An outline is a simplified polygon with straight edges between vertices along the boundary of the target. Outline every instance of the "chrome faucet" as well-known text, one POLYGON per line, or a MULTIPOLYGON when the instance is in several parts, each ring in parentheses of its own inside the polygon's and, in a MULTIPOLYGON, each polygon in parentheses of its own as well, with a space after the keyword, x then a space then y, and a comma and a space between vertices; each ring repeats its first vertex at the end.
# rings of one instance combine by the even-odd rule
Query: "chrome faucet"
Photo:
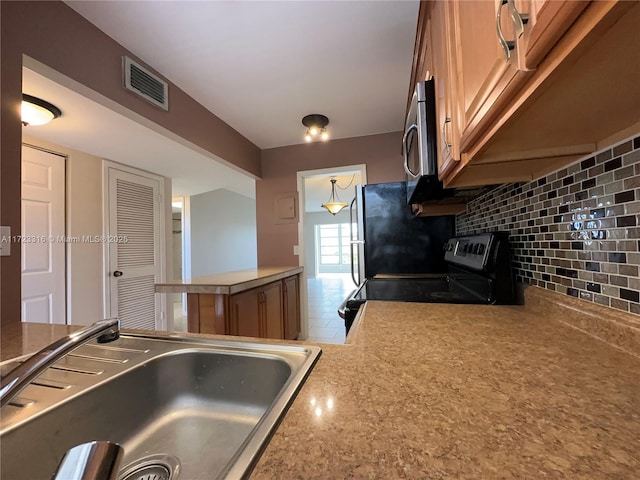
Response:
POLYGON ((95 338, 100 343, 105 343, 113 341, 119 338, 120 324, 118 319, 107 319, 95 323, 80 330, 71 333, 57 340, 30 357, 2 378, 0 392, 0 408, 8 403, 30 383, 33 379, 39 375, 47 368, 75 348, 95 338))
MULTIPOLYGON (((50 480, 116 480, 119 469, 120 463, 124 454, 124 449, 116 443, 105 441, 92 441, 74 447, 68 450, 62 459, 56 472, 50 480)), ((139 478, 152 478, 144 476, 139 478)))

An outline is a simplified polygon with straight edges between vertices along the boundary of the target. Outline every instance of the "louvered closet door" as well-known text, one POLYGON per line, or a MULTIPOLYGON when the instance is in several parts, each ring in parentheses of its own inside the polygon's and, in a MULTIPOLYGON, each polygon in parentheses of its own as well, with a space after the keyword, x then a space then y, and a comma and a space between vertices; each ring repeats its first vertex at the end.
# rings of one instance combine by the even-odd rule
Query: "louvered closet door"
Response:
POLYGON ((160 281, 159 250, 159 211, 160 186, 158 180, 129 173, 114 169, 109 169, 109 235, 107 239, 109 247, 109 263, 111 316, 116 316, 120 319, 122 328, 159 329, 158 308, 153 284, 160 281))

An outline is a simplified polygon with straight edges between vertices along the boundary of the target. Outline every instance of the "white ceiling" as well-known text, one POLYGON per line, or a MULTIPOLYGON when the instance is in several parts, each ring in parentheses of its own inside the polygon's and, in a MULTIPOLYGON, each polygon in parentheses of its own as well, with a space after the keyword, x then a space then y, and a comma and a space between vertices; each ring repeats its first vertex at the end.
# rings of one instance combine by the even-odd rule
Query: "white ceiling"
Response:
POLYGON ((70 1, 66 3, 262 149, 301 143, 304 130, 300 119, 308 113, 320 113, 329 116, 331 138, 345 138, 402 130, 411 68, 419 1, 70 1))
MULTIPOLYGON (((330 118, 329 130, 332 138, 344 138, 402 130, 419 1, 310 1, 66 1, 70 6, 261 148, 267 148, 302 143, 304 130, 300 119, 308 113, 322 113, 330 118)), ((63 111, 63 116, 43 127, 25 127, 25 134, 150 171, 172 178, 174 195, 190 195, 223 188, 255 198, 255 180, 178 141, 173 140, 75 91, 29 69, 23 69, 23 91, 54 103, 63 111)), ((319 185, 318 198, 325 202, 329 189, 319 185)))

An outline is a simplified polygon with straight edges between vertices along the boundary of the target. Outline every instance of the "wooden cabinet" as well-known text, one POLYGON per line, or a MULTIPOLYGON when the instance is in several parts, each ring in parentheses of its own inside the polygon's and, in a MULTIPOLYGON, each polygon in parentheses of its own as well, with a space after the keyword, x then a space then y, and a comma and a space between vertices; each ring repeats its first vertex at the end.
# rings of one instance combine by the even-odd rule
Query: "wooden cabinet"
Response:
POLYGON ((438 165, 438 170, 441 176, 446 176, 451 169, 460 161, 460 123, 455 94, 455 87, 457 83, 457 74, 455 60, 455 46, 451 18, 452 4, 448 2, 435 2, 432 11, 431 34, 433 49, 433 63, 432 72, 435 84, 437 125, 438 165))
POLYGON ((486 126, 509 99, 511 94, 521 86, 529 72, 519 70, 516 51, 517 39, 512 14, 512 3, 506 1, 473 1, 456 0, 446 3, 450 5, 451 14, 446 21, 452 31, 455 57, 448 57, 455 65, 456 74, 454 98, 458 112, 457 117, 461 151, 466 151, 486 126))
POLYGON ((430 29, 432 52, 425 56, 432 59, 437 88, 437 104, 440 177, 447 187, 461 187, 532 180, 640 131, 640 90, 637 86, 640 69, 640 2, 610 1, 592 2, 543 0, 473 1, 453 0, 448 2, 430 1, 428 12, 430 29), (498 24, 504 38, 513 49, 504 49, 498 39, 498 24), (524 17, 527 21, 519 31, 512 19, 524 17))
POLYGON ((254 288, 231 294, 188 293, 188 331, 192 333, 205 333, 279 339, 296 339, 300 332, 300 298, 299 275, 295 274, 254 288))
POLYGON ((526 15, 527 21, 523 34, 517 41, 517 45, 520 67, 524 69, 535 69, 583 11, 587 8, 590 2, 586 0, 515 0, 515 7, 522 15, 526 15))
POLYGON ((262 310, 263 328, 261 337, 265 338, 284 339, 284 323, 285 319, 283 305, 283 281, 279 281, 267 285, 262 288, 262 310))
POLYGON ((235 335, 255 337, 260 337, 262 333, 262 289, 252 289, 231 296, 230 300, 231 312, 230 333, 235 335))
POLYGON ((284 338, 283 316, 283 281, 277 281, 258 288, 251 289, 231 296, 231 312, 230 333, 235 335, 279 339, 284 338))
POLYGON ((300 321, 300 297, 298 276, 292 276, 283 280, 284 308, 284 335, 286 339, 295 340, 299 336, 301 328, 300 321))

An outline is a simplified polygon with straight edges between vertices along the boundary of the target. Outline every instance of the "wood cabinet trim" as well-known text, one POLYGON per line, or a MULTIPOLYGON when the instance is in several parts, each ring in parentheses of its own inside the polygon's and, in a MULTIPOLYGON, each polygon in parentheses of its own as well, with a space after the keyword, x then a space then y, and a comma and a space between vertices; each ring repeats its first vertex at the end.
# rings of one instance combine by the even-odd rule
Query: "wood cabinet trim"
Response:
POLYGON ((187 328, 188 332, 195 333, 200 333, 200 322, 199 299, 199 294, 187 293, 187 310, 188 314, 187 321, 187 328))

